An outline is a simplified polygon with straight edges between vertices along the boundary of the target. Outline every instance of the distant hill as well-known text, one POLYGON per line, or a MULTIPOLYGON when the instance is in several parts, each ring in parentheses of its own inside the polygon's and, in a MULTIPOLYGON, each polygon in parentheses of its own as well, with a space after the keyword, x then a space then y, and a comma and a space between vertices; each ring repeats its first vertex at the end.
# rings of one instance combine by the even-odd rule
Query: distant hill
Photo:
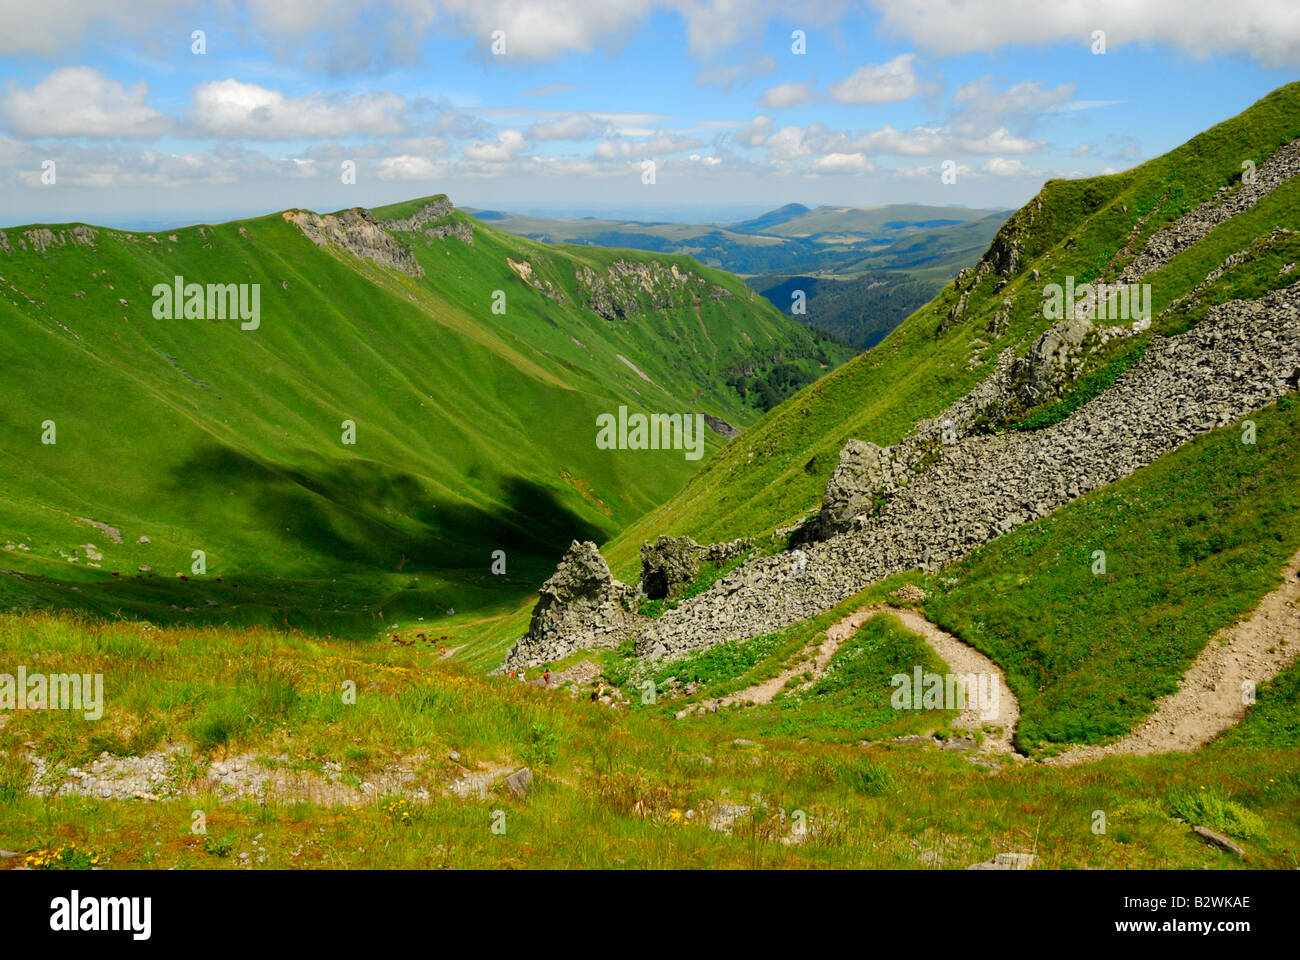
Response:
MULTIPOLYGON (((770 306, 736 279, 679 255, 543 245, 473 220, 439 196, 367 211, 288 211, 241 222, 141 234, 77 224, 31 225, 0 232, 0 394, 0 567, 0 606, 134 613, 158 622, 270 622, 338 632, 373 631, 385 618, 454 610, 463 615, 531 594, 572 537, 606 537, 675 491, 699 465, 678 450, 612 456, 595 445, 596 417, 625 405, 635 412, 705 413, 743 429, 774 404, 850 355, 770 306), (235 319, 159 318, 157 286, 169 292, 177 276, 185 283, 258 286, 260 317, 252 330, 235 319), (508 557, 505 575, 489 570, 498 549, 508 557), (207 574, 193 575, 195 550, 203 551, 207 574), (182 575, 206 581, 201 600, 182 575)), ((707 430, 706 449, 718 448, 724 437, 707 430)))
POLYGON ((751 219, 731 224, 691 224, 599 219, 552 219, 489 211, 471 211, 474 216, 531 239, 686 254, 707 265, 737 273, 779 309, 789 313, 793 289, 805 291, 807 312, 796 318, 858 350, 871 346, 916 308, 929 301, 958 270, 975 263, 1009 213, 955 207, 896 204, 865 208, 790 203, 751 219))

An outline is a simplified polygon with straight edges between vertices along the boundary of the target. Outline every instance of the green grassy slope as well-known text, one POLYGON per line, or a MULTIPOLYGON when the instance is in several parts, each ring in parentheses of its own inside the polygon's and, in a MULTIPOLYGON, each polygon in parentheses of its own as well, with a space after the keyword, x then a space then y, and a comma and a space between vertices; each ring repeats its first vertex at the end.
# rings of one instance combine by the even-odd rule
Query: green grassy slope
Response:
MULTIPOLYGON (((871 350, 790 399, 725 448, 671 500, 647 514, 605 547, 616 574, 635 576, 639 543, 662 532, 692 535, 703 542, 760 533, 790 522, 817 505, 844 442, 852 436, 884 445, 898 441, 918 419, 934 416, 987 375, 998 353, 1009 345, 1022 353, 1049 324, 1041 312, 1042 285, 1072 276, 1082 283, 1123 262, 1125 245, 1164 226, 1240 177, 1243 157, 1259 162, 1300 134, 1300 83, 1276 90, 1246 111, 1164 155, 1119 175, 1081 180, 1047 182, 1038 198, 1008 220, 1000 239, 1015 238, 1021 249, 1020 265, 1004 289, 996 290, 997 274, 988 274, 972 292, 963 318, 939 332, 958 296, 955 282, 871 350), (1011 301, 1006 329, 994 337, 987 326, 1005 297, 1011 301)), ((1223 224, 1150 277, 1156 313, 1188 291, 1210 268, 1276 225, 1300 227, 1300 205, 1294 183, 1280 189, 1254 209, 1223 224)), ((1224 277, 1210 296, 1256 295, 1287 280, 1260 260, 1224 277)), ((1177 316, 1170 323, 1154 325, 1147 336, 1184 326, 1190 318, 1177 316)))
POLYGON ((603 451, 595 448, 595 417, 624 403, 642 412, 703 410, 743 426, 756 414, 725 382, 732 367, 792 362, 814 370, 844 358, 731 278, 678 257, 543 246, 476 223, 474 243, 418 237, 414 250, 426 276, 418 279, 309 241, 280 215, 153 235, 97 229, 93 245, 52 245, 42 253, 18 243, 32 228, 8 229, 11 251, 0 253, 0 393, 0 567, 0 605, 78 607, 107 615, 121 611, 161 621, 269 622, 340 631, 377 630, 378 618, 511 608, 534 591, 572 536, 603 539, 674 492, 697 466, 678 451, 603 451), (654 260, 702 275, 732 297, 645 311, 611 323, 581 306, 574 270, 603 270, 615 259, 654 260), (261 284, 261 326, 244 332, 234 320, 154 319, 152 288, 180 274, 189 282, 261 284), (529 261, 568 295, 563 305, 521 281, 505 260, 529 261), (206 551, 207 577, 190 577, 193 550, 206 551), (507 574, 491 574, 492 550, 507 552, 507 574), (507 292, 506 314, 490 312, 494 289, 507 292), (342 421, 356 422, 356 445, 342 444, 342 421), (41 443, 44 421, 56 423, 57 443, 41 443), (117 528, 120 543, 79 517, 117 528))
MULTIPOLYGON (((826 742, 815 733, 835 727, 838 708, 853 705, 848 692, 827 684, 814 725, 777 730, 789 712, 775 706, 750 722, 765 734, 760 746, 738 744, 727 714, 671 723, 643 710, 619 710, 446 663, 423 645, 358 644, 281 631, 142 628, 34 614, 0 617, 0 670, 39 655, 50 671, 103 673, 106 681, 103 721, 90 724, 70 710, 15 710, 0 728, 0 846, 59 865, 119 869, 554 867, 794 867, 963 868, 1004 850, 1033 851, 1041 868, 1294 869, 1300 865, 1300 776, 1295 763, 1296 737, 1279 733, 1263 694, 1234 737, 1194 754, 1115 759, 1074 769, 1006 764, 995 774, 950 751, 826 742), (117 757, 167 749, 169 797, 150 802, 31 796, 25 791, 38 774, 24 757, 33 742, 56 780, 107 751, 117 757), (395 763, 432 793, 428 802, 388 794, 332 806, 300 784, 323 782, 328 764, 346 787, 376 781, 395 763), (282 774, 286 786, 239 799, 227 798, 207 777, 209 763, 238 755, 282 774), (499 781, 484 798, 457 799, 442 790, 483 763, 505 771, 529 765, 537 780, 526 799, 511 798, 499 781), (1200 842, 1187 822, 1229 831, 1248 851, 1245 863, 1200 842), (1187 793, 1237 814, 1227 822, 1187 810, 1187 793), (748 809, 730 833, 708 829, 711 817, 738 804, 748 809), (794 810, 807 816, 806 842, 788 843, 794 810), (364 692, 349 706, 338 693, 344 679, 364 692), (193 810, 206 811, 206 836, 191 833, 193 810), (497 810, 506 810, 508 829, 499 836, 490 827, 497 810), (1093 833, 1095 810, 1106 811, 1107 833, 1093 833)), ((895 652, 908 660, 907 639, 880 622, 863 630, 854 646, 886 670, 895 652)))

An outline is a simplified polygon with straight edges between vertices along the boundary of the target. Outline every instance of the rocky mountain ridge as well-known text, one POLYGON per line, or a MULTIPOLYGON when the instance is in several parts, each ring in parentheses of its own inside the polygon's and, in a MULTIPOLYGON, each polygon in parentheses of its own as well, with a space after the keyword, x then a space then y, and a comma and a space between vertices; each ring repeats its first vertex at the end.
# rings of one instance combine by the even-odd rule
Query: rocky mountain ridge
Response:
MULTIPOLYGON (((1086 303, 1074 316, 1050 326, 1021 356, 1008 346, 989 375, 937 417, 920 421, 902 441, 886 448, 850 439, 827 485, 819 513, 791 538, 791 551, 752 558, 707 589, 680 602, 654 620, 632 616, 629 597, 645 595, 657 549, 644 545, 641 593, 607 584, 610 595, 624 597, 617 627, 600 631, 603 647, 633 640, 638 657, 654 660, 770 632, 812 617, 886 576, 912 568, 937 569, 1018 526, 1047 515, 1089 491, 1127 476, 1201 433, 1234 424, 1300 386, 1300 282, 1252 299, 1232 300, 1211 308, 1205 318, 1182 334, 1151 336, 1141 357, 1098 396, 1058 422, 1037 430, 996 432, 1032 405, 1063 395, 1077 379, 1090 357, 1112 340, 1141 334, 1145 326, 1094 323, 1086 303)), ((1253 179, 1226 189, 1153 234, 1110 282, 1138 283, 1219 225, 1242 213, 1300 173, 1300 141, 1292 141, 1259 166, 1253 179)), ((1005 278, 1026 264, 1021 251, 1035 204, 1013 219, 978 268, 957 280, 968 292, 991 271, 1005 278)), ((581 647, 572 637, 551 632, 545 653, 566 655, 581 647)), ((540 653, 529 633, 508 656, 507 663, 540 653)), ((1284 238, 1288 231, 1280 226, 1247 247, 1284 238)))

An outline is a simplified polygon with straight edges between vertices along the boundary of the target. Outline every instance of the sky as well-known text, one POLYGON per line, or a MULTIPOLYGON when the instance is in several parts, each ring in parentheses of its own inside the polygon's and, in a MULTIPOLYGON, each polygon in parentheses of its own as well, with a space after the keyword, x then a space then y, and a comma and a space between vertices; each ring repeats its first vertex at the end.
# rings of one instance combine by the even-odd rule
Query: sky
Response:
POLYGON ((912 202, 1015 209, 1033 196, 1047 179, 1118 172, 1167 151, 1297 77, 1300 60, 1300 3, 1295 0, 887 0, 246 0, 35 0, 0 0, 0 226, 77 221, 154 228, 264 214, 292 207, 327 211, 447 193, 457 205, 542 214, 726 221, 792 202, 860 206, 912 202))

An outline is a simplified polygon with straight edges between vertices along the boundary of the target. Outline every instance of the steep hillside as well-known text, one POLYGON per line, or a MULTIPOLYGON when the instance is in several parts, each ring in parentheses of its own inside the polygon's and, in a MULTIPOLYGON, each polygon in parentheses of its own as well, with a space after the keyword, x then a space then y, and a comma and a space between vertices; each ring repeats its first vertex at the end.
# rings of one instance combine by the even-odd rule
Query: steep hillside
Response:
MULTIPOLYGON (((793 366, 812 376, 845 357, 730 277, 678 256, 544 246, 477 223, 436 196, 374 211, 288 212, 243 222, 142 235, 76 224, 22 226, 0 233, 0 392, 7 398, 0 415, 0 604, 9 607, 71 607, 169 622, 267 622, 347 632, 379 630, 386 617, 465 617, 502 604, 511 608, 532 591, 572 536, 606 538, 675 491, 699 464, 680 450, 610 451, 596 447, 596 417, 619 410, 709 414, 720 431, 752 423, 755 408, 726 382, 737 371, 793 366), (189 317, 162 309, 177 276, 186 284, 245 284, 247 316, 206 319, 207 299, 189 317), (498 549, 506 554, 506 572, 491 570, 498 549)), ((721 435, 709 429, 704 448, 720 446, 721 435)))
MULTIPOLYGON (((792 524, 816 509, 847 440, 854 438, 884 446, 901 440, 918 422, 937 415, 994 372, 1002 353, 1023 357, 1053 321, 1043 315, 1043 295, 1046 284, 1116 278, 1152 237, 1198 207, 1242 188, 1243 160, 1259 165, 1300 135, 1300 84, 1291 84, 1270 94, 1242 114, 1215 127, 1165 155, 1116 176, 1047 183, 1037 198, 1007 221, 976 271, 967 271, 872 350, 792 398, 727 447, 667 503, 636 522, 605 550, 615 574, 635 580, 640 543, 661 533, 690 534, 702 543, 758 534, 792 524)), ((1274 227, 1300 227, 1300 187, 1287 176, 1257 202, 1214 226, 1201 241, 1176 247, 1142 279, 1151 285, 1154 324, 1131 343, 1184 329, 1211 305, 1233 297, 1256 298, 1295 279, 1282 269, 1298 259, 1294 234, 1270 234, 1274 227), (1198 303, 1180 301, 1195 289, 1198 303)), ((1092 366, 1101 370, 1114 349, 1094 355, 1092 366)))

